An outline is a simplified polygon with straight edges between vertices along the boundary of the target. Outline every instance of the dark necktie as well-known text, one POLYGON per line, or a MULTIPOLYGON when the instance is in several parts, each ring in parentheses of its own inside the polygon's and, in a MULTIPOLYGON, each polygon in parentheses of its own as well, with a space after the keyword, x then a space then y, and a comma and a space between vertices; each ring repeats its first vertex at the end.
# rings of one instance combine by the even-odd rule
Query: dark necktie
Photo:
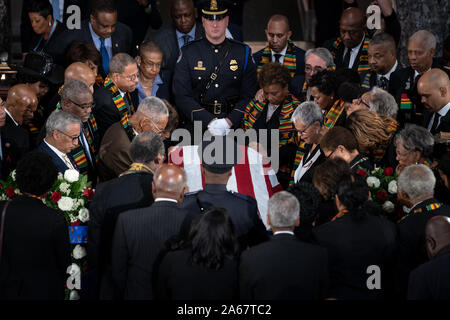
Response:
POLYGON ((131 103, 127 92, 125 92, 123 96, 125 102, 127 106, 128 112, 131 116, 131 103))
POLYGON ((280 61, 281 55, 282 54, 274 54, 275 62, 277 62, 282 63, 280 61))
POLYGON ((184 35, 182 36, 183 42, 183 46, 187 45, 188 44, 191 37, 188 35, 184 35))
POLYGON ((388 87, 388 79, 386 77, 382 76, 380 79, 379 83, 379 87, 382 88, 382 89, 387 91, 388 87))
POLYGON ((437 130, 439 122, 440 116, 438 113, 434 113, 434 118, 430 132, 434 135, 434 134, 438 133, 438 130, 437 130))
POLYGON ((100 50, 100 51, 102 58, 102 66, 105 73, 108 74, 109 68, 109 56, 105 46, 105 40, 104 38, 100 38, 101 45, 100 50))
POLYGON ((347 51, 343 58, 343 67, 346 68, 351 68, 351 66, 349 66, 351 53, 351 49, 348 49, 347 47, 347 51))

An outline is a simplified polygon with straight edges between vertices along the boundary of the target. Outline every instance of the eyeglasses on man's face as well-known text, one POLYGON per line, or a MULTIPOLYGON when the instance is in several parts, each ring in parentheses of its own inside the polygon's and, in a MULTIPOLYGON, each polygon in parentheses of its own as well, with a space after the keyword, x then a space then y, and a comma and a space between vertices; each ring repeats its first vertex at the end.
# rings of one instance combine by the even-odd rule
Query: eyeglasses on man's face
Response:
POLYGON ((136 73, 131 75, 123 75, 123 74, 121 75, 127 79, 127 80, 132 81, 139 80, 139 72, 136 73))
POLYGON ((75 136, 68 135, 68 134, 60 130, 58 130, 58 131, 72 140, 72 143, 78 142, 79 135, 75 136))
POLYGON ((93 101, 89 103, 81 104, 79 104, 70 99, 68 99, 70 102, 78 107, 83 110, 89 109, 90 108, 94 109, 95 105, 95 103, 93 101))

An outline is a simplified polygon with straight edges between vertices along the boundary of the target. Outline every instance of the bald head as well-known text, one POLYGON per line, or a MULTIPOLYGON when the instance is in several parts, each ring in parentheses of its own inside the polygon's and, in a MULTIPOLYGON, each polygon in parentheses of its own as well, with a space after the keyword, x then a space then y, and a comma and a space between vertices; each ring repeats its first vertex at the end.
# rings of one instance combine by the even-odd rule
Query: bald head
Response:
POLYGON ((38 104, 38 100, 36 94, 30 87, 25 84, 19 84, 10 88, 7 98, 6 102, 5 107, 17 123, 21 125, 21 124, 28 123, 33 118, 33 114, 36 110, 38 104))
POLYGON ((74 62, 66 68, 64 76, 64 82, 66 83, 71 80, 75 79, 81 81, 87 85, 91 91, 92 94, 94 90, 93 86, 95 82, 96 76, 92 70, 91 70, 87 64, 80 62, 74 62))
POLYGON ((445 72, 440 69, 434 68, 424 73, 420 78, 417 86, 418 92, 421 96, 421 101, 428 110, 435 112, 439 111, 442 108, 450 101, 450 81, 448 76, 445 72))
POLYGON ((426 245, 428 254, 431 259, 443 248, 450 245, 450 218, 445 216, 433 216, 428 222, 425 229, 426 245))
POLYGON ((340 34, 343 42, 346 48, 353 48, 357 46, 362 41, 365 34, 365 27, 366 21, 365 16, 361 9, 352 7, 347 9, 342 13, 340 21, 340 34))
POLYGON ((275 53, 279 53, 284 50, 292 34, 290 30, 289 22, 287 17, 283 15, 277 14, 270 17, 268 22, 267 27, 265 31, 267 39, 270 49, 274 51, 275 53))
POLYGON ((186 175, 183 169, 175 165, 169 164, 160 167, 155 171, 153 179, 153 190, 152 190, 154 198, 162 197, 169 198, 176 200, 181 203, 185 192, 186 186, 186 175))

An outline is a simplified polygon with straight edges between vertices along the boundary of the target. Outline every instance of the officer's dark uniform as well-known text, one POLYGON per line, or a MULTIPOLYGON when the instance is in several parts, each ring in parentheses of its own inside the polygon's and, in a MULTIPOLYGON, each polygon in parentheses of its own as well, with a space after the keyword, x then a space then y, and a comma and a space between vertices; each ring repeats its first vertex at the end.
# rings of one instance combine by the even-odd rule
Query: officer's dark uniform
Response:
MULTIPOLYGON (((211 44, 206 37, 192 42, 182 48, 175 70, 173 84, 173 90, 177 107, 184 115, 189 123, 196 121, 202 121, 204 129, 215 118, 229 118, 235 128, 240 126, 245 107, 254 96, 258 88, 257 82, 256 69, 252 56, 250 48, 243 43, 234 40, 226 39, 219 45, 211 44)), ((201 10, 204 18, 211 20, 219 20, 226 17, 227 11, 219 1, 208 1, 206 9, 201 10)))
MULTIPOLYGON (((187 238, 191 224, 199 218, 203 212, 213 206, 226 209, 227 213, 230 217, 234 225, 242 250, 249 246, 253 246, 269 239, 264 225, 257 212, 257 204, 255 199, 243 194, 227 191, 225 184, 206 184, 204 190, 199 191, 186 194, 181 207, 189 212, 181 228, 181 234, 183 238, 187 238)), ((222 157, 215 153, 213 163, 208 163, 203 159, 202 164, 204 169, 212 173, 221 174, 225 174, 231 171, 235 163, 239 161, 240 155, 234 159, 233 163, 226 163, 225 159, 227 152, 226 145, 224 142, 222 157)), ((203 150, 211 142, 205 141, 203 144, 203 150)), ((236 150, 240 149, 234 144, 236 150)))

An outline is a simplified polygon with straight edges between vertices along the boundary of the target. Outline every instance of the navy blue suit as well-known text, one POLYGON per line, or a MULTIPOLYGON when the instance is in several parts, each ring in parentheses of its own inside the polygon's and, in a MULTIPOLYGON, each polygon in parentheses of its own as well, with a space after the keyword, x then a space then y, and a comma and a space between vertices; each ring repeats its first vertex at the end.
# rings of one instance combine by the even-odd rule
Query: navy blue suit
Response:
MULTIPOLYGON (((70 169, 59 157, 44 141, 42 141, 37 148, 37 151, 44 153, 45 153, 51 156, 53 162, 57 168, 59 172, 63 174, 66 170, 70 169)), ((74 168, 76 168, 76 164, 75 163, 70 155, 67 155, 72 164, 74 168)))

